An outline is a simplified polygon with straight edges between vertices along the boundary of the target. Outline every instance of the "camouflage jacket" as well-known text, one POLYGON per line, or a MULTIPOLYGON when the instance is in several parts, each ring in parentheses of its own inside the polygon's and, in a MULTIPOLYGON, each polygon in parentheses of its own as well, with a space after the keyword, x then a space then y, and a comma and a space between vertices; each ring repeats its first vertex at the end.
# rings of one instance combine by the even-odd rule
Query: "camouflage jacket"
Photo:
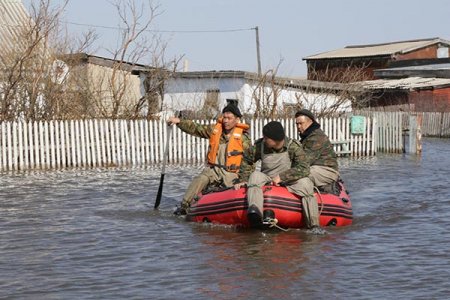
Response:
MULTIPOLYGON (((182 131, 195 136, 202 138, 209 139, 214 129, 215 123, 209 125, 196 123, 191 120, 181 120, 177 125, 182 131)), ((243 143, 243 149, 244 151, 252 145, 250 137, 247 131, 244 131, 244 134, 242 135, 243 143)), ((223 131, 220 140, 220 144, 224 144, 228 141, 223 131)))
POLYGON ((338 172, 338 167, 337 156, 329 139, 327 135, 320 129, 320 125, 317 123, 313 123, 304 133, 301 137, 301 142, 310 162, 310 165, 315 165, 326 166, 334 169, 338 172))
MULTIPOLYGON (((264 154, 288 152, 291 162, 291 168, 279 174, 283 184, 290 184, 301 178, 309 176, 309 165, 307 156, 300 142, 286 137, 284 145, 282 149, 278 150, 267 148, 264 144, 264 154)), ((261 160, 261 144, 264 143, 262 138, 255 142, 255 144, 244 152, 244 156, 243 161, 240 167, 239 176, 240 183, 248 181, 250 175, 255 169, 255 163, 261 160)))

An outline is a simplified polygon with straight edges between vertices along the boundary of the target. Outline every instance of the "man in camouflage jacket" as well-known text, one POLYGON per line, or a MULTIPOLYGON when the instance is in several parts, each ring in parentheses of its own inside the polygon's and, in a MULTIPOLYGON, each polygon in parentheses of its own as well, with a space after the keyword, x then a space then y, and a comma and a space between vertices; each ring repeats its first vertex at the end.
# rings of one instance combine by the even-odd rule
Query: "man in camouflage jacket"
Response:
POLYGON ((339 174, 337 156, 328 137, 320 128, 320 124, 316 122, 315 117, 311 111, 303 109, 296 113, 295 118, 297 127, 303 147, 308 156, 308 160, 310 161, 310 173, 309 177, 316 187, 324 186, 338 180, 339 174))
MULTIPOLYGON (((237 165, 237 170, 232 173, 224 168, 227 160, 227 145, 236 126, 240 125, 240 119, 242 115, 237 106, 233 104, 229 104, 222 110, 222 131, 219 142, 219 147, 214 164, 208 164, 198 176, 194 178, 188 187, 184 195, 181 203, 181 207, 177 209, 174 213, 178 215, 186 214, 192 202, 200 192, 209 186, 214 185, 228 187, 233 187, 234 181, 238 178, 237 171, 239 168, 237 165)), ((213 133, 216 124, 209 125, 205 125, 194 122, 191 120, 182 120, 176 117, 171 117, 168 121, 169 124, 175 124, 183 131, 189 134, 202 138, 209 139, 213 133)), ((251 146, 251 140, 246 130, 241 136, 242 142, 242 150, 244 151, 251 146)))
POLYGON ((248 187, 247 194, 248 206, 247 216, 249 221, 252 226, 257 227, 264 221, 273 216, 273 211, 268 209, 264 211, 263 202, 263 195, 262 186, 269 184, 286 186, 289 191, 295 194, 302 196, 303 212, 305 219, 306 226, 309 228, 317 228, 316 231, 320 229, 317 201, 314 196, 314 187, 309 177, 310 170, 308 158, 300 142, 285 136, 284 129, 280 122, 272 121, 265 125, 263 129, 263 138, 256 141, 254 145, 244 152, 244 159, 241 165, 239 176, 239 183, 234 186, 236 190, 246 183, 248 187), (261 160, 261 171, 255 171, 255 163, 261 160))

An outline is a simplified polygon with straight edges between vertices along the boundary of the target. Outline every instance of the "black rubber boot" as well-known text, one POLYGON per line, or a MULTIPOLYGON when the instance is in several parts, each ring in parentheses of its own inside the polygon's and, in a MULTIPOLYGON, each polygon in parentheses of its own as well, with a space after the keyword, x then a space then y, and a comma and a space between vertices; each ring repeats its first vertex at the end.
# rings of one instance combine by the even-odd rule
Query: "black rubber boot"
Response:
POLYGON ((249 222, 251 227, 256 228, 260 227, 262 224, 262 215, 260 211, 255 205, 252 205, 248 208, 247 213, 247 218, 249 222))
POLYGON ((185 208, 181 207, 176 207, 175 211, 172 213, 177 216, 187 215, 187 210, 185 208))
POLYGON ((270 209, 265 209, 263 215, 263 223, 266 224, 270 224, 272 220, 276 219, 275 218, 275 214, 274 211, 270 209))

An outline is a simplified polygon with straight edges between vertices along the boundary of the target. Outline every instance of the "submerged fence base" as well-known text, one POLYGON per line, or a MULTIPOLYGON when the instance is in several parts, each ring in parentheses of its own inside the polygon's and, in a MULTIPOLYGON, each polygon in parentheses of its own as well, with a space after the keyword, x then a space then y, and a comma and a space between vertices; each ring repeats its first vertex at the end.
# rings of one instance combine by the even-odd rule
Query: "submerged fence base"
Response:
MULTIPOLYGON (((161 163, 163 159, 164 147, 167 137, 167 126, 164 121, 130 120, 72 120, 66 121, 32 122, 1 122, 0 127, 0 171, 10 170, 53 169, 88 167, 133 166, 151 166, 161 163)), ((372 118, 366 118, 365 129, 364 133, 354 134, 350 133, 350 118, 331 118, 318 120, 322 128, 328 135, 339 155, 362 156, 368 156, 375 155, 378 147, 377 135, 378 133, 377 120, 372 118)), ((169 142, 168 164, 198 164, 204 161, 208 148, 208 140, 194 137, 174 128, 173 134, 169 142)), ((251 137, 253 141, 261 137, 263 126, 270 120, 262 119, 250 121, 251 131, 251 137)), ((294 138, 298 136, 294 119, 281 120, 285 128, 287 135, 294 138)), ((209 124, 213 121, 198 121, 204 124, 209 124)))
POLYGON ((421 154, 422 150, 422 129, 423 116, 421 115, 411 115, 409 118, 409 141, 408 148, 405 150, 409 153, 416 154, 421 154))

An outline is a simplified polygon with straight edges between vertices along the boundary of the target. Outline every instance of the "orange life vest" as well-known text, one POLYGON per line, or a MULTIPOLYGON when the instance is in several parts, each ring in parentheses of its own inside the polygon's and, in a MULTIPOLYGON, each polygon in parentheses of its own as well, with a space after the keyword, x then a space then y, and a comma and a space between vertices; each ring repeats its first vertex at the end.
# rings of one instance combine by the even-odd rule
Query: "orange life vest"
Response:
POLYGON ((208 164, 221 167, 230 172, 238 172, 242 160, 243 154, 243 132, 249 129, 249 125, 241 123, 238 123, 232 131, 229 139, 227 143, 226 156, 225 161, 225 165, 217 165, 216 160, 219 148, 220 140, 222 133, 222 118, 219 118, 214 128, 209 140, 210 145, 209 150, 207 157, 208 161, 208 164))

